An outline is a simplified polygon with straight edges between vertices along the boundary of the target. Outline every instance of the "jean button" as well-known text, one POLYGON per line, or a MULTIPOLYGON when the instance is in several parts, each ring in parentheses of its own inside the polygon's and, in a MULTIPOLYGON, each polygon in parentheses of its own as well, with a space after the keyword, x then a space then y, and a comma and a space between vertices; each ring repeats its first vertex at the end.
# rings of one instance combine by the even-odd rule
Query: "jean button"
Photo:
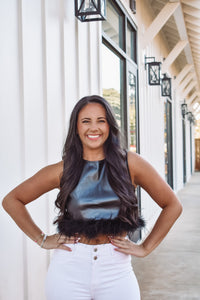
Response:
POLYGON ((97 252, 98 249, 96 248, 94 248, 94 252, 97 252))
POLYGON ((94 256, 94 260, 97 260, 97 256, 94 256))

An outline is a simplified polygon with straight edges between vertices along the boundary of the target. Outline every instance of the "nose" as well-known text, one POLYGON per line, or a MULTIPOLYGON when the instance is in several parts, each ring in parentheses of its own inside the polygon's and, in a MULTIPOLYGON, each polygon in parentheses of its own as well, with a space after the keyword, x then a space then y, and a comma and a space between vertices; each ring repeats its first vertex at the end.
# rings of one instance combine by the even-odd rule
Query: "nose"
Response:
POLYGON ((94 132, 98 131, 98 127, 96 123, 92 123, 90 127, 90 131, 93 132, 94 132))

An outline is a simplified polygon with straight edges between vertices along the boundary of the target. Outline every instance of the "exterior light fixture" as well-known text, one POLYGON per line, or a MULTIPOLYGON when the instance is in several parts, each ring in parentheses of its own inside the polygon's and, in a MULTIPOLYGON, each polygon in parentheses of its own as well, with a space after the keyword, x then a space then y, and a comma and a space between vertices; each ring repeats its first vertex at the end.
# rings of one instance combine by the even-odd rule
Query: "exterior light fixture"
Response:
POLYGON ((194 125, 196 125, 196 120, 193 114, 192 113, 192 118, 191 123, 194 125))
POLYGON ((161 95, 164 97, 169 97, 171 100, 171 78, 167 77, 166 73, 165 73, 163 78, 161 80, 161 95))
POLYGON ((161 62, 157 62, 155 61, 155 57, 146 57, 145 55, 145 71, 146 69, 146 65, 148 65, 148 81, 149 85, 160 85, 160 66, 161 62))
POLYGON ((188 117, 188 121, 192 124, 195 124, 195 118, 193 114, 192 115, 192 111, 191 113, 190 111, 185 114, 189 115, 186 117, 188 117))
POLYGON ((131 10, 135 15, 136 13, 136 0, 130 0, 130 5, 129 5, 131 10))
POLYGON ((75 0, 75 16, 82 22, 99 21, 106 20, 106 0, 75 0))
POLYGON ((187 112, 187 117, 189 122, 190 121, 191 123, 192 119, 192 112, 188 111, 190 112, 187 112))
POLYGON ((185 115, 188 114, 188 110, 187 105, 185 102, 181 104, 181 109, 182 117, 185 118, 185 115))

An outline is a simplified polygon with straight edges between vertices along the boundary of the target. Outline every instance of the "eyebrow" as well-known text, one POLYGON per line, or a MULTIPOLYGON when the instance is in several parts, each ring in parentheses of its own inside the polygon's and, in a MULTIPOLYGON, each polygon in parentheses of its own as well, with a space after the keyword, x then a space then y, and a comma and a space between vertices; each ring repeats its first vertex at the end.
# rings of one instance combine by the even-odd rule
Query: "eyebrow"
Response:
MULTIPOLYGON (((84 117, 86 118, 82 118, 81 121, 84 120, 90 120, 92 118, 84 117)), ((96 118, 99 119, 105 119, 106 121, 106 117, 102 117, 104 116, 96 118)))

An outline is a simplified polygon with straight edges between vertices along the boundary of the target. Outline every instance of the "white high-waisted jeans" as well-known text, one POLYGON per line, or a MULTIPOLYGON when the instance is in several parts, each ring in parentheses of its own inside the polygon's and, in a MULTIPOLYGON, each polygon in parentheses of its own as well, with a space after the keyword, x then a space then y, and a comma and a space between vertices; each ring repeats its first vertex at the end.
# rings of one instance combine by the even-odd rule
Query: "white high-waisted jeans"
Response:
POLYGON ((132 268, 131 261, 131 256, 115 251, 113 244, 88 245, 86 244, 78 243, 76 244, 67 244, 72 250, 72 252, 58 249, 55 250, 47 273, 46 284, 46 292, 47 300, 124 300, 140 300, 140 293, 138 283, 132 268))

